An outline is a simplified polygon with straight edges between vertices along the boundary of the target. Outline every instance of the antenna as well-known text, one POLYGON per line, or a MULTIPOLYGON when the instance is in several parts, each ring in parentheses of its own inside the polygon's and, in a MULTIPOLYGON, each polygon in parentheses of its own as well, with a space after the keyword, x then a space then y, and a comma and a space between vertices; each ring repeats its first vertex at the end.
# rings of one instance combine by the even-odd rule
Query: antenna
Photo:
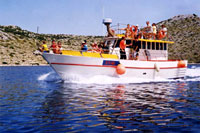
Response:
MULTIPOLYGON (((102 18, 103 16, 102 21, 104 18, 104 5, 102 8, 102 18)), ((104 36, 104 25, 102 25, 102 36, 104 36)))
POLYGON ((39 26, 37 26, 37 33, 39 33, 39 26))

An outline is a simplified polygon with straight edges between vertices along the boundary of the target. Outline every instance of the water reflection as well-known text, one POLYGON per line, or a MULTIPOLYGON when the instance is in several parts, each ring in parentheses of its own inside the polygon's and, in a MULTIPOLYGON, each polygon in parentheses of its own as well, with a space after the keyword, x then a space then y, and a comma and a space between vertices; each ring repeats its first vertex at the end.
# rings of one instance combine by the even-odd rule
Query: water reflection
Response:
POLYGON ((186 106, 188 105, 188 87, 187 83, 151 83, 147 84, 140 84, 118 85, 91 85, 69 84, 65 84, 60 88, 56 90, 47 96, 42 108, 44 110, 44 114, 42 119, 48 123, 59 123, 59 126, 63 125, 61 130, 72 131, 94 131, 94 128, 98 129, 102 129, 102 131, 116 130, 125 131, 164 131, 167 129, 172 129, 179 126, 191 126, 183 123, 185 122, 181 120, 186 117, 189 110, 186 106), (163 128, 158 128, 157 126, 161 127, 163 128))

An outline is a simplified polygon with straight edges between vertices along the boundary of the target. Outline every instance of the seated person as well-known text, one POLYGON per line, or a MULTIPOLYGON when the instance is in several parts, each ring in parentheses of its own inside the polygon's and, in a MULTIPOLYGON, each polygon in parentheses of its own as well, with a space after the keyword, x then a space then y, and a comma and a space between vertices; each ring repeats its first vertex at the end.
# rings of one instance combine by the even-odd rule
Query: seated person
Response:
POLYGON ((103 53, 108 54, 109 52, 109 46, 111 43, 112 42, 108 41, 106 46, 106 43, 102 43, 102 47, 103 53))
POLYGON ((60 41, 58 41, 58 46, 61 51, 62 49, 62 45, 60 41))
POLYGON ((158 32, 158 37, 156 37, 160 40, 166 37, 167 35, 167 29, 165 25, 162 25, 162 29, 158 32))
POLYGON ((50 47, 50 48, 53 52, 55 54, 61 54, 60 48, 58 46, 53 39, 52 44, 50 47))
POLYGON ((91 45, 92 47, 91 51, 90 49, 89 51, 93 52, 97 52, 98 51, 98 47, 96 42, 95 42, 91 45))
POLYGON ((101 44, 98 45, 97 53, 102 53, 103 52, 101 44))
POLYGON ((43 43, 41 47, 38 49, 42 52, 49 52, 49 50, 45 41, 43 41, 43 43))
POLYGON ((83 51, 87 51, 88 49, 87 45, 87 41, 85 40, 84 40, 81 45, 81 50, 83 51))

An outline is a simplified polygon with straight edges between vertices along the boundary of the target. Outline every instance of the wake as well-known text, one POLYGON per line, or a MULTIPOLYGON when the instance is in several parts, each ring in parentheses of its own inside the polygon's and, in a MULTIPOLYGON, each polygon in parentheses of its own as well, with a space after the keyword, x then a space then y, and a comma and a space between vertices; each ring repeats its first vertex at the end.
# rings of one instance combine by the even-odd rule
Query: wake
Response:
MULTIPOLYGON (((181 79, 165 79, 157 77, 158 78, 152 79, 148 79, 124 77, 114 77, 102 75, 96 75, 91 77, 87 77, 87 78, 81 75, 65 75, 64 83, 70 83, 87 84, 119 84, 117 83, 123 84, 136 83, 140 83, 165 82, 183 82, 196 81, 200 81, 200 67, 198 67, 192 66, 194 67, 190 68, 187 69, 185 78, 181 79)), ((41 75, 38 78, 38 80, 43 81, 60 81, 60 77, 54 72, 49 72, 49 73, 41 75)))

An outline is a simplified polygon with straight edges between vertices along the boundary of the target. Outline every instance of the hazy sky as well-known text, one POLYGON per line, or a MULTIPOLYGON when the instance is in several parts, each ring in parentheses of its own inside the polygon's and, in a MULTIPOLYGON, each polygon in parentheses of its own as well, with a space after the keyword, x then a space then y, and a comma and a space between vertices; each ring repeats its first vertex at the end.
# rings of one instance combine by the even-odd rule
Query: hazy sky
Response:
POLYGON ((39 26, 39 33, 65 34, 88 35, 102 35, 105 28, 103 30, 102 18, 111 18, 113 21, 113 25, 118 23, 131 24, 138 24, 141 26, 145 25, 146 20, 148 20, 152 23, 154 22, 156 23, 170 18, 177 15, 190 14, 196 14, 200 17, 200 0, 0 0, 0 25, 15 25, 19 26, 23 29, 29 30, 37 33, 37 26, 39 26))

